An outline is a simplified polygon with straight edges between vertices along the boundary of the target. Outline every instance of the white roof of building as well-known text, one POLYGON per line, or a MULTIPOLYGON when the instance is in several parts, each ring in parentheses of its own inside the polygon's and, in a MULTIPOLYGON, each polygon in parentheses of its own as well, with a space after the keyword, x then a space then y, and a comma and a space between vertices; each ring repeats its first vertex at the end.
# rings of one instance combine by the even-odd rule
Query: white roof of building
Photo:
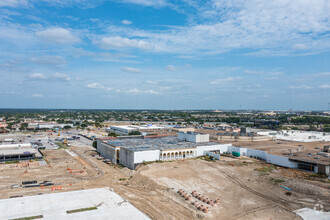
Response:
POLYGON ((31 145, 31 143, 23 143, 21 144, 0 144, 0 150, 5 149, 21 148, 29 148, 33 147, 31 145))
POLYGON ((111 126, 111 128, 117 129, 115 128, 123 129, 131 131, 132 130, 146 130, 159 129, 163 129, 167 128, 163 126, 151 125, 144 125, 140 126, 136 125, 121 125, 117 126, 111 126))
POLYGON ((1 218, 6 219, 26 218, 27 217, 42 215, 44 219, 75 219, 79 220, 100 219, 132 219, 136 220, 151 219, 117 194, 108 188, 95 188, 97 189, 92 189, 76 191, 56 193, 32 196, 6 199, 0 200, 0 208, 1 218), (67 211, 85 208, 89 208, 92 207, 97 207, 97 209, 93 210, 79 212, 68 214, 67 211))
POLYGON ((155 129, 165 129, 165 127, 164 126, 150 125, 146 125, 144 126, 137 126, 140 130, 144 130, 155 129))
POLYGON ((111 128, 117 129, 115 128, 119 129, 130 130, 135 130, 137 129, 129 126, 124 125, 122 126, 111 126, 111 128))
POLYGON ((277 139, 290 141, 305 142, 325 141, 330 141, 330 133, 325 132, 307 131, 296 130, 292 130, 286 131, 288 130, 283 130, 281 131, 272 131, 258 132, 258 135, 260 135, 275 136, 277 139))

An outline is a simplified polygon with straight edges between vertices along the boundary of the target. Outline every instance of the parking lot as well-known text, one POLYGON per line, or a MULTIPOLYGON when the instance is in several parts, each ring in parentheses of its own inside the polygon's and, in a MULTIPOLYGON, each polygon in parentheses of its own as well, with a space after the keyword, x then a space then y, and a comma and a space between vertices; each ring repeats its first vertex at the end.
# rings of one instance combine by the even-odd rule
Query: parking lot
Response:
POLYGON ((75 130, 72 130, 68 131, 61 131, 57 133, 53 132, 31 132, 17 136, 18 135, 9 135, 11 134, 5 135, 9 138, 13 138, 11 137, 14 136, 17 138, 13 139, 14 143, 31 143, 33 147, 41 149, 51 150, 55 150, 59 148, 58 147, 57 143, 63 143, 66 138, 68 145, 68 146, 75 145, 73 146, 84 147, 92 147, 92 145, 93 141, 85 137, 79 135, 79 131, 75 130))

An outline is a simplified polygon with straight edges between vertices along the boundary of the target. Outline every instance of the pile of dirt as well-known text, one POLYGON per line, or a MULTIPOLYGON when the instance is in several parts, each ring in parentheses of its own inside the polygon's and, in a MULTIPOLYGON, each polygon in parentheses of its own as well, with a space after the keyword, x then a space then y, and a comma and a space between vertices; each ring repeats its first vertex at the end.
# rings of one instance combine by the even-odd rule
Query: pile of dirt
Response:
POLYGON ((294 191, 308 195, 313 196, 317 196, 315 197, 326 199, 330 198, 330 192, 328 189, 324 189, 317 186, 311 185, 313 184, 306 183, 300 180, 298 181, 296 180, 286 179, 286 187, 288 187, 294 191))
POLYGON ((129 177, 133 176, 136 172, 135 170, 130 170, 129 168, 125 167, 119 170, 126 176, 129 177))
POLYGON ((155 219, 198 219, 196 213, 174 200, 172 198, 174 194, 169 188, 162 186, 158 184, 150 178, 142 175, 138 172, 135 173, 128 181, 124 181, 119 185, 114 186, 116 192, 123 196, 131 203, 140 210, 147 214, 150 218, 155 219))
POLYGON ((151 191, 167 191, 168 189, 169 188, 160 185, 150 178, 142 175, 140 173, 136 173, 129 181, 129 184, 133 186, 134 186, 134 188, 146 190, 150 192, 151 191))

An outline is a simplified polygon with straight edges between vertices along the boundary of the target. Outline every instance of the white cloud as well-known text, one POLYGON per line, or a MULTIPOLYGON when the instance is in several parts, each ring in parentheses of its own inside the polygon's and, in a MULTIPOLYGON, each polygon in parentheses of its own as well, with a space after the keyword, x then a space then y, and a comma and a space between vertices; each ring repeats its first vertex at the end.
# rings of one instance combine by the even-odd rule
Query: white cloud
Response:
POLYGON ((210 84, 214 85, 223 84, 230 82, 237 81, 243 79, 240 77, 228 77, 226 78, 218 79, 210 82, 210 84))
POLYGON ((138 73, 142 72, 142 70, 138 68, 128 67, 123 67, 122 66, 121 71, 126 72, 134 73, 138 73))
POLYGON ((280 78, 278 77, 268 77, 270 78, 265 78, 265 80, 278 80, 280 78))
POLYGON ((67 74, 59 73, 58 72, 54 74, 53 77, 55 79, 61 81, 70 81, 71 79, 67 74))
POLYGON ((39 38, 48 42, 62 44, 69 44, 76 43, 80 41, 80 39, 72 34, 69 30, 62 28, 50 28, 45 30, 37 32, 36 31, 36 36, 39 38))
MULTIPOLYGON (((88 8, 92 8, 98 6, 107 0, 92 0, 94 1, 88 0, 0 0, 0 7, 16 7, 14 8, 23 7, 37 7, 38 4, 43 3, 47 4, 47 6, 64 7, 77 7, 85 9, 88 8)), ((117 0, 112 0, 115 1, 117 0)))
MULTIPOLYGON (((35 37, 34 35, 28 27, 15 23, 4 22, 0 22, 0 37, 1 41, 9 42, 16 45, 20 46, 21 48, 25 48, 34 44, 35 42, 35 37)), ((6 44, 1 44, 1 46, 6 46, 6 44)), ((1 18, 1 14, 0 12, 0 16, 1 18)))
MULTIPOLYGON (((237 49, 244 49, 249 48, 254 50, 249 54, 256 54, 260 51, 265 51, 269 55, 285 55, 289 53, 301 53, 301 48, 305 54, 314 51, 324 51, 330 48, 330 38, 326 36, 330 30, 329 22, 330 18, 330 0, 317 0, 313 1, 303 0, 281 0, 275 1, 245 0, 212 0, 203 2, 187 0, 183 4, 187 4, 191 7, 195 7, 194 14, 194 21, 185 26, 168 27, 156 30, 142 30, 116 27, 97 42, 101 47, 106 49, 135 48, 152 50, 158 52, 169 52, 192 56, 196 55, 217 54, 237 49)), ((74 43, 80 41, 69 30, 62 28, 52 28, 35 33, 37 36, 50 42, 59 43, 74 43)), ((171 5, 167 0, 113 0, 117 2, 137 4, 147 6, 161 7, 171 5)), ((16 5, 25 0, 1 0, 2 5, 16 5)), ((50 5, 63 5, 60 0, 42 0, 50 5)), ((85 0, 70 0, 68 5, 77 5, 81 2, 89 2, 85 0)), ((8 33, 0 30, 0 35, 8 33)))
MULTIPOLYGON (((7 7, 16 7, 27 6, 29 2, 32 3, 44 2, 50 5, 50 6, 69 7, 73 6, 87 8, 94 7, 100 5, 104 0, 99 1, 83 0, 64 0, 66 1, 60 0, 0 0, 0 7, 4 6, 7 7)), ((112 0, 120 3, 124 3, 140 5, 150 7, 155 7, 157 8, 162 7, 168 6, 172 5, 168 3, 167 0, 112 0)))
POLYGON ((176 67, 172 65, 169 65, 165 68, 169 71, 175 71, 176 69, 176 67))
POLYGON ((97 89, 109 91, 113 89, 112 88, 107 87, 102 84, 98 83, 90 83, 92 84, 87 84, 86 87, 92 89, 97 89))
POLYGON ((26 0, 0 0, 0 7, 24 7, 28 6, 28 1, 26 0))
POLYGON ((162 86, 158 88, 161 90, 172 90, 172 87, 168 86, 162 86))
POLYGON ((141 40, 125 38, 117 36, 115 37, 103 37, 99 44, 102 48, 108 49, 121 48, 130 48, 145 49, 149 49, 150 47, 149 43, 145 41, 141 40))
POLYGON ((21 93, 16 91, 7 91, 3 92, 0 92, 0 95, 21 95, 21 93))
POLYGON ((32 94, 32 97, 35 98, 43 98, 45 96, 42 94, 32 94))
POLYGON ((312 89, 313 87, 305 85, 301 85, 297 86, 289 86, 290 89, 312 89))
POLYGON ((142 90, 135 88, 131 88, 133 89, 123 90, 116 90, 116 92, 121 93, 127 93, 133 95, 144 94, 157 95, 161 93, 159 92, 151 89, 149 90, 142 90))
POLYGON ((103 85, 99 83, 90 83, 92 84, 89 84, 85 87, 89 88, 96 89, 104 88, 104 85, 103 85))
POLYGON ((122 20, 122 24, 128 25, 132 24, 132 21, 126 20, 122 20))
POLYGON ((38 64, 52 66, 61 66, 65 64, 66 64, 66 60, 64 59, 60 56, 52 56, 46 55, 44 56, 31 58, 31 62, 38 64))
POLYGON ((292 46, 294 47, 292 48, 300 50, 307 49, 307 46, 304 44, 298 43, 292 46))
POLYGON ((170 4, 165 0, 122 0, 119 2, 128 3, 135 4, 139 5, 155 7, 162 7, 167 6, 170 4))
POLYGON ((145 30, 112 28, 110 31, 114 35, 127 37, 118 39, 108 38, 104 38, 102 44, 111 48, 116 47, 146 48, 158 52, 165 52, 194 55, 209 55, 222 53, 237 49, 253 49, 255 54, 266 49, 267 54, 275 56, 292 54, 297 52, 293 47, 301 49, 306 46, 306 50, 323 51, 330 48, 330 38, 325 37, 330 30, 329 22, 330 18, 330 1, 324 0, 309 1, 305 0, 294 1, 290 0, 269 1, 251 0, 239 0, 235 1, 221 0, 213 0, 196 6, 196 11, 197 21, 191 25, 171 27, 165 30, 145 30), (131 38, 144 38, 142 46, 137 46, 137 42, 131 42, 131 38))
POLYGON ((54 74, 50 77, 48 77, 41 73, 34 73, 30 75, 29 76, 30 79, 37 80, 48 80, 53 81, 51 80, 62 81, 70 81, 71 79, 67 74, 59 73, 58 72, 54 74))
POLYGON ((323 72, 321 73, 314 74, 311 76, 321 77, 325 77, 330 76, 330 72, 323 72))
POLYGON ((158 83, 155 81, 147 80, 146 83, 152 85, 156 85, 158 83))
POLYGON ((253 74, 262 74, 265 72, 263 71, 248 70, 245 70, 244 73, 253 74))
POLYGON ((42 79, 40 80, 45 79, 47 78, 41 73, 34 73, 30 75, 29 78, 34 79, 40 79, 38 80, 42 79))
POLYGON ((319 88, 324 89, 330 89, 330 84, 322 84, 324 85, 320 85, 319 88))

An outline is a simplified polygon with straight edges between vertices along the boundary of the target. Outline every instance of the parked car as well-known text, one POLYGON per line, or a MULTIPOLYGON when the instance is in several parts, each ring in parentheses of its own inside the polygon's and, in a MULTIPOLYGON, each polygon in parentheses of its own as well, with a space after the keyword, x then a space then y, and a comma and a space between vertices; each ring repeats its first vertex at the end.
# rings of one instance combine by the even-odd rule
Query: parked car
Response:
POLYGON ((20 186, 17 184, 13 184, 11 187, 12 189, 17 188, 20 186))

